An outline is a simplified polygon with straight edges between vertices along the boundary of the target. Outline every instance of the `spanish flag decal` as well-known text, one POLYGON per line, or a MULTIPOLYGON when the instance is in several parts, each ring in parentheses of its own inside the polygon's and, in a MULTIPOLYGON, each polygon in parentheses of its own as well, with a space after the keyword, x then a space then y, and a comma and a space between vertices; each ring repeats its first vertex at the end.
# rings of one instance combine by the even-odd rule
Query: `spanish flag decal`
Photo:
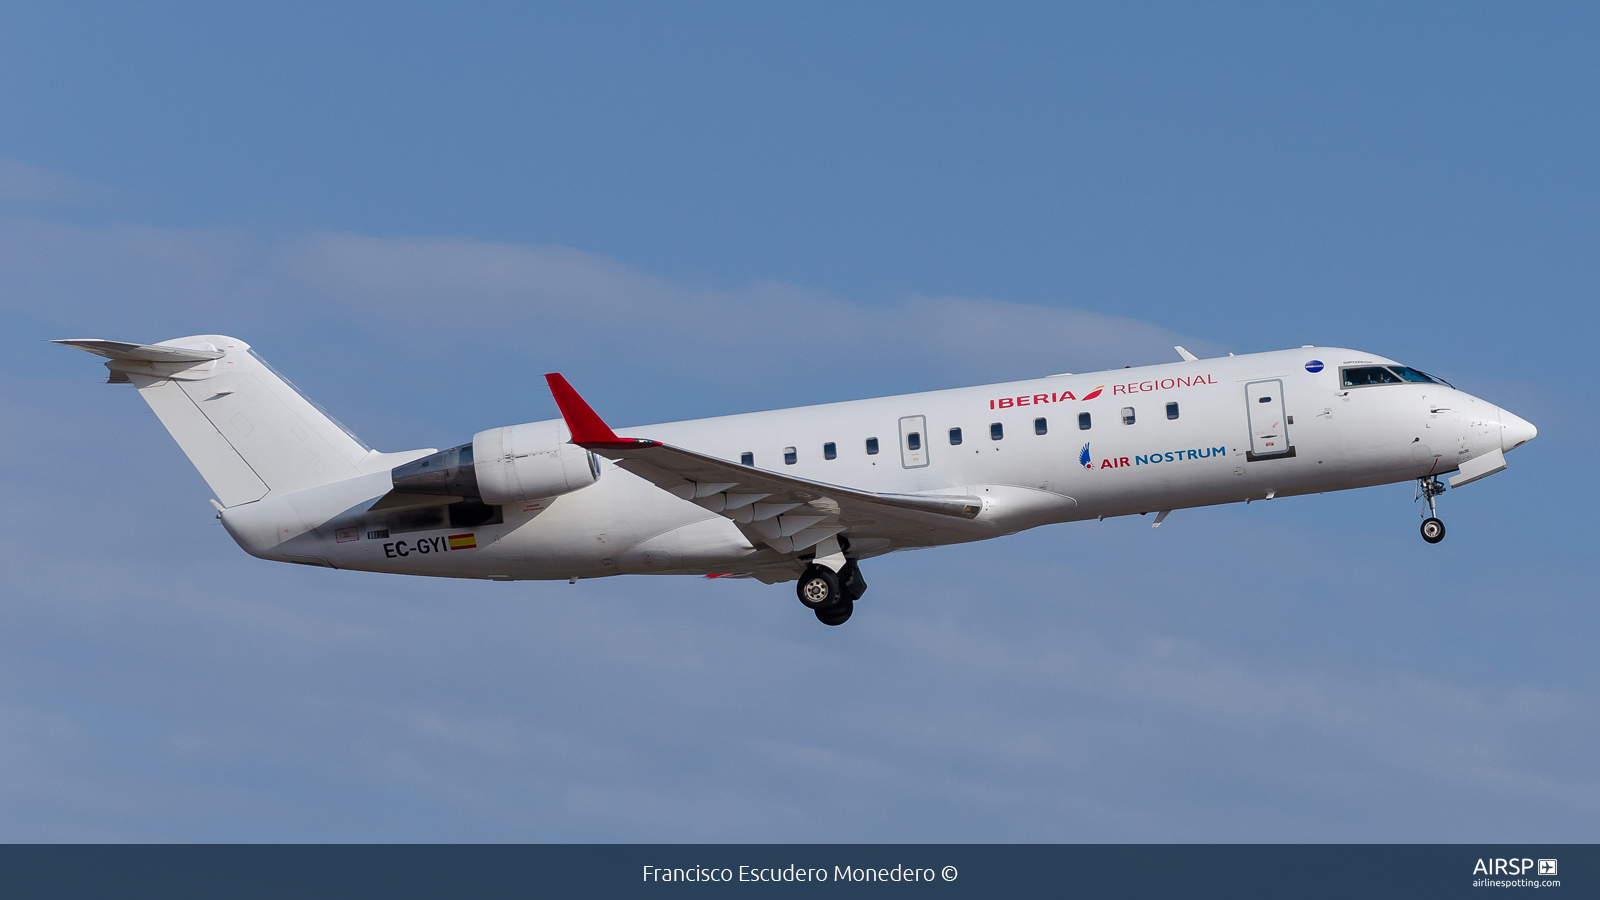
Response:
POLYGON ((450 550, 476 549, 477 545, 474 533, 468 533, 448 536, 448 545, 450 550))

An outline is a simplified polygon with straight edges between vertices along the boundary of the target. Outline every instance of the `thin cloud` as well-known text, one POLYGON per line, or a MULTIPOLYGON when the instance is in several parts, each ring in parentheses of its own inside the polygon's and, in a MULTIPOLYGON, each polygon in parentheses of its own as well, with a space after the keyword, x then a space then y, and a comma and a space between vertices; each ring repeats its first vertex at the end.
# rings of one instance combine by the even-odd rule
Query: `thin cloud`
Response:
POLYGON ((276 245, 233 233, 129 227, 98 229, 13 220, 0 226, 0 302, 36 315, 42 303, 65 329, 104 331, 122 339, 153 340, 216 329, 251 341, 254 332, 356 330, 391 345, 450 354, 532 356, 553 365, 600 357, 629 360, 631 366, 760 383, 801 381, 821 367, 901 388, 943 386, 961 381, 1010 379, 1171 359, 1174 342, 1205 350, 1204 344, 1142 321, 1078 309, 969 297, 906 297, 877 306, 794 285, 763 281, 728 289, 693 288, 650 275, 605 257, 566 248, 448 239, 388 239, 340 233, 311 234, 276 245))
POLYGON ((0 158, 0 201, 27 204, 60 205, 76 203, 107 193, 109 189, 101 185, 49 170, 18 160, 0 158))
POLYGON ((448 240, 392 240, 332 233, 310 236, 282 248, 274 257, 280 270, 330 313, 362 318, 393 337, 449 342, 466 340, 489 345, 524 344, 559 334, 562 345, 626 350, 684 371, 742 371, 757 379, 799 375, 815 365, 844 366, 865 373, 912 367, 945 375, 1012 378, 1055 373, 1067 364, 1086 370, 1173 358, 1171 346, 1186 338, 1145 322, 1075 309, 969 297, 908 297, 882 305, 856 303, 827 293, 775 282, 758 282, 736 289, 691 288, 651 276, 606 258, 565 248, 448 240))

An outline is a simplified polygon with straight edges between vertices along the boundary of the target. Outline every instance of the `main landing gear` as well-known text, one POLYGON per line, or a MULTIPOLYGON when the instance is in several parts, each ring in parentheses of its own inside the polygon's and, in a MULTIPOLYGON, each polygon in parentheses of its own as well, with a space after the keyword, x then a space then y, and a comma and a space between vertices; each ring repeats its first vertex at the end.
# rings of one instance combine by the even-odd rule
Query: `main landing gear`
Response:
POLYGON ((1415 499, 1422 499, 1426 501, 1427 514, 1421 525, 1421 533, 1424 540, 1431 544, 1439 543, 1444 538, 1446 530, 1444 524, 1437 516, 1435 498, 1446 491, 1446 486, 1435 477, 1418 478, 1418 487, 1415 499))
POLYGON ((797 594, 802 604, 813 610, 819 621, 830 626, 841 625, 852 616, 854 602, 865 592, 866 584, 855 560, 848 560, 837 573, 825 566, 814 563, 808 565, 797 583, 797 594))

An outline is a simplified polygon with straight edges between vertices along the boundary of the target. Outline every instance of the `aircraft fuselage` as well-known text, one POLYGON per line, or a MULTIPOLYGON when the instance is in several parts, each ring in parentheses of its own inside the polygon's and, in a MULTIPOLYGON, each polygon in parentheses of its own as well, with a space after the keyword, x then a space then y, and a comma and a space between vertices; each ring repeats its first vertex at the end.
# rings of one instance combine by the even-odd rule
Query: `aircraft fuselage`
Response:
MULTIPOLYGON (((974 517, 875 532, 871 522, 841 532, 856 559, 904 549, 984 539, 1046 524, 1234 503, 1406 481, 1454 472, 1474 459, 1507 451, 1533 437, 1533 426, 1486 401, 1432 380, 1345 385, 1342 371, 1399 364, 1351 349, 1304 348, 616 429, 721 460, 815 482, 892 495, 960 495, 982 498, 982 511, 974 517)), ((773 571, 789 556, 753 539, 736 522, 602 459, 597 481, 567 494, 498 506, 491 522, 474 508, 458 517, 435 504, 371 509, 393 486, 387 470, 223 509, 221 519, 241 546, 259 557, 359 570, 466 578, 561 579, 627 574, 710 574, 773 571)), ((541 425, 567 434, 560 419, 541 425)))

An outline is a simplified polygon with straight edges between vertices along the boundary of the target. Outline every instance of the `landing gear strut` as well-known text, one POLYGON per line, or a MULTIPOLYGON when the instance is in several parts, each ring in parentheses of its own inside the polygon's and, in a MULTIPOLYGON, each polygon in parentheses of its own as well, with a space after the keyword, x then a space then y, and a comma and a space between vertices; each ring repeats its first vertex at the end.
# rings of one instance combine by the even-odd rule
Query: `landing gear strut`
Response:
POLYGON ((836 573, 827 567, 815 563, 808 565, 797 583, 797 594, 802 604, 813 610, 819 621, 830 626, 841 625, 852 616, 854 602, 865 592, 866 584, 855 561, 851 559, 836 573))
POLYGON ((844 595, 852 602, 859 599, 864 593, 867 588, 867 584, 861 574, 857 562, 853 560, 849 560, 838 573, 844 595))
POLYGON ((1418 479, 1417 493, 1414 499, 1426 500, 1427 514, 1421 525, 1421 533, 1424 540, 1431 544, 1439 543, 1445 536, 1445 525, 1437 516, 1435 498, 1446 491, 1445 485, 1435 477, 1424 477, 1418 479))

